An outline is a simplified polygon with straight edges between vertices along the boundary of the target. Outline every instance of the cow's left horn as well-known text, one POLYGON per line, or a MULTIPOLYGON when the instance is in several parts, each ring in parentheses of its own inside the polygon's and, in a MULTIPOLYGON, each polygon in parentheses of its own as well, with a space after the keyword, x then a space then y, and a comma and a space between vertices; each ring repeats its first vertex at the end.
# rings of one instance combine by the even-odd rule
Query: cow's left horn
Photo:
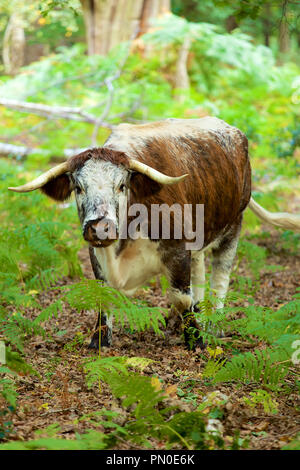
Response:
POLYGON ((68 170, 68 162, 64 162, 52 168, 38 177, 32 181, 22 186, 14 187, 9 187, 8 189, 12 191, 19 192, 27 192, 35 190, 40 188, 46 184, 49 181, 62 174, 66 173, 68 170))
POLYGON ((168 176, 162 173, 143 163, 133 159, 129 161, 129 168, 133 170, 137 171, 147 176, 151 179, 161 184, 173 184, 177 183, 181 181, 186 177, 188 176, 188 174, 180 175, 182 176, 174 177, 168 176))

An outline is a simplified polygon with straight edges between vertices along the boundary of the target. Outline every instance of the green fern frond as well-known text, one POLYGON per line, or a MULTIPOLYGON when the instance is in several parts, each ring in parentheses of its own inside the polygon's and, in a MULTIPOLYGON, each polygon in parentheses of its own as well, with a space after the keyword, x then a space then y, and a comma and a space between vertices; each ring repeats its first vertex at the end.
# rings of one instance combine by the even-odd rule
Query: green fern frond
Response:
POLYGON ((244 383, 251 382, 261 382, 266 386, 272 388, 278 386, 287 374, 290 360, 290 356, 289 352, 283 349, 279 349, 275 350, 271 348, 267 348, 266 350, 258 350, 237 355, 224 365, 216 374, 214 379, 214 383, 236 381, 244 383))
POLYGON ((129 327, 133 330, 143 331, 148 328, 152 328, 157 334, 161 334, 160 324, 165 325, 165 319, 163 313, 165 309, 154 307, 150 307, 140 301, 130 299, 116 289, 104 285, 102 281, 92 280, 84 280, 65 288, 66 293, 64 297, 71 307, 76 309, 79 312, 83 310, 102 310, 109 315, 113 315, 116 323, 124 326, 126 320, 129 324, 129 327))

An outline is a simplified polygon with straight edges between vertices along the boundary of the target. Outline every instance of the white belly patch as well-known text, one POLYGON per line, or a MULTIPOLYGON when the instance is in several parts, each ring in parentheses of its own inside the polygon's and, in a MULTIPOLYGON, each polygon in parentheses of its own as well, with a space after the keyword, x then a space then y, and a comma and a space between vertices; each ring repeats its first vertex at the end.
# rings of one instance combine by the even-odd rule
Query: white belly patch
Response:
POLYGON ((121 252, 118 256, 116 254, 119 243, 115 243, 105 248, 94 248, 95 254, 99 262, 104 276, 107 282, 110 286, 119 290, 126 295, 133 295, 136 290, 152 277, 161 273, 162 269, 160 258, 158 251, 158 243, 152 242, 148 239, 139 239, 134 241, 129 241, 127 246, 121 252))

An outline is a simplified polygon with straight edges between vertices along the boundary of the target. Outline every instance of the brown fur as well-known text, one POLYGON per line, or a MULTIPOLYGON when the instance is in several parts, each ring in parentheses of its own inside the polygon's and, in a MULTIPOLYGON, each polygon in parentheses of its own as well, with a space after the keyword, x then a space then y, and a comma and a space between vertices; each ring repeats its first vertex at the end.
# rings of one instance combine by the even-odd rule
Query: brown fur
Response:
POLYGON ((40 188, 42 192, 53 199, 57 201, 63 201, 69 198, 72 192, 72 187, 70 179, 68 175, 64 174, 51 180, 42 187, 40 188))
POLYGON ((160 192, 151 195, 144 199, 145 187, 138 195, 138 191, 134 191, 130 203, 141 202, 147 204, 149 215, 151 204, 192 204, 194 209, 196 204, 204 204, 204 217, 205 245, 213 241, 220 232, 226 229, 237 220, 249 201, 251 194, 251 171, 248 156, 247 138, 239 131, 239 138, 233 143, 230 136, 218 130, 209 130, 203 138, 200 136, 196 138, 186 137, 162 139, 145 139, 143 147, 133 151, 132 157, 166 174, 177 176, 188 173, 189 177, 177 184, 162 187, 160 192))
POLYGON ((87 150, 79 154, 72 157, 68 160, 69 170, 71 173, 79 169, 84 165, 87 160, 92 159, 97 159, 105 161, 110 162, 116 165, 121 165, 128 166, 128 158, 125 153, 109 149, 110 148, 92 148, 94 149, 87 150))
MULTIPOLYGON (((182 205, 191 203, 195 210, 196 204, 204 204, 204 220, 205 246, 213 241, 220 233, 224 233, 238 219, 250 200, 251 192, 251 170, 248 155, 248 141, 242 132, 236 129, 233 134, 225 128, 205 130, 192 137, 188 135, 161 137, 139 137, 137 146, 131 148, 130 157, 136 159, 161 172, 173 176, 179 176, 188 172, 189 176, 179 184, 162 186, 143 175, 133 172, 131 178, 131 196, 130 203, 142 203, 147 206, 149 217, 151 204, 163 204, 172 205, 176 203, 182 205)), ((117 165, 128 167, 129 158, 125 153, 105 147, 91 149, 69 159, 69 169, 71 173, 79 169, 91 158, 110 162, 117 165)), ((51 197, 61 201, 70 196, 71 192, 70 180, 67 175, 63 175, 46 184, 42 190, 51 197)), ((171 215, 171 235, 174 221, 171 215)))

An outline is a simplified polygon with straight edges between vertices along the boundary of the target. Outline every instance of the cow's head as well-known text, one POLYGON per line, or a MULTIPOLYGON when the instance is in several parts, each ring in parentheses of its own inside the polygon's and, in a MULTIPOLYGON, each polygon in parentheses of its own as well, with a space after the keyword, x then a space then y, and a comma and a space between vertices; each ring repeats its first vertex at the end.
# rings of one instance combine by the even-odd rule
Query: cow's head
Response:
POLYGON ((118 238, 120 220, 119 208, 127 209, 125 205, 126 201, 127 189, 131 190, 139 200, 149 196, 161 189, 163 185, 176 183, 188 176, 170 177, 160 172, 139 161, 127 158, 127 154, 106 148, 96 148, 81 153, 71 158, 67 161, 47 171, 31 182, 19 187, 9 188, 10 190, 18 192, 27 192, 40 189, 48 196, 58 201, 65 201, 74 190, 79 215, 85 240, 97 247, 106 247, 118 238))

